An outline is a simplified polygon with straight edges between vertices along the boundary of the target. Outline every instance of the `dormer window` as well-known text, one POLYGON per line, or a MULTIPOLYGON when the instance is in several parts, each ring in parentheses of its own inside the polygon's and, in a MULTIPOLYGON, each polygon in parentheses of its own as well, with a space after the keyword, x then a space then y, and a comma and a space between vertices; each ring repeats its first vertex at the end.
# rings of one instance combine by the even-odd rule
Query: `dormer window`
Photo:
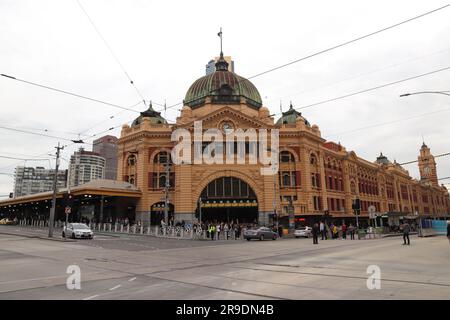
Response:
POLYGON ((228 96, 232 95, 233 90, 228 84, 224 84, 220 87, 219 91, 219 95, 224 96, 228 96))

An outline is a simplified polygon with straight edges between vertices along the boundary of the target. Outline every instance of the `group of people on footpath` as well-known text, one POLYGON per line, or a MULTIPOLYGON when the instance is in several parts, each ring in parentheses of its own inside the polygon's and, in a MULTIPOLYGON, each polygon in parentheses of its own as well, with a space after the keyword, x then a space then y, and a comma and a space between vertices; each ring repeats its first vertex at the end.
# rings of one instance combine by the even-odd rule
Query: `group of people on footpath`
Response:
POLYGON ((207 239, 216 240, 222 240, 220 239, 226 240, 233 239, 237 240, 241 238, 241 234, 243 233, 243 230, 247 229, 252 226, 246 224, 242 224, 237 221, 226 222, 220 221, 207 221, 199 225, 198 223, 194 224, 194 233, 200 226, 202 230, 206 230, 207 239))
POLYGON ((319 235, 321 236, 321 240, 327 240, 329 235, 331 236, 331 239, 337 239, 341 238, 342 240, 346 240, 348 234, 351 240, 355 239, 356 228, 351 222, 349 226, 347 226, 344 221, 341 226, 336 226, 338 225, 332 223, 328 226, 324 221, 320 221, 320 223, 314 223, 312 230, 313 240, 313 244, 318 244, 319 235))

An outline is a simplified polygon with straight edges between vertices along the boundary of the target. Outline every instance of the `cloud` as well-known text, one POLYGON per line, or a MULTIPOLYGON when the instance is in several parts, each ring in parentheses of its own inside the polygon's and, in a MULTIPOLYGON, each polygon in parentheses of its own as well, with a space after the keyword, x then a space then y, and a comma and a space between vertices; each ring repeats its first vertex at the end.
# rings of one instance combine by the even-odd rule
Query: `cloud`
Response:
MULTIPOLYGON (((145 98, 170 105, 180 102, 193 81, 204 74, 205 64, 220 51, 216 31, 223 26, 225 54, 234 57, 237 74, 248 77, 271 68, 444 5, 443 1, 378 1, 371 4, 360 1, 318 1, 310 2, 288 1, 259 1, 257 6, 253 1, 163 1, 98 1, 81 2, 145 98)), ((140 98, 75 1, 29 1, 1 1, 2 18, 0 25, 0 72, 126 106, 134 105, 140 98)), ((434 14, 353 44, 253 79, 271 113, 279 112, 280 98, 286 109, 290 100, 299 107, 450 65, 448 40, 450 33, 449 8, 434 14)), ((303 115, 311 122, 319 125, 325 138, 331 134, 436 110, 450 106, 450 96, 427 95, 398 98, 400 93, 428 90, 450 90, 450 70, 372 92, 302 110, 303 115)), ((80 132, 121 111, 110 107, 59 94, 0 77, 0 124, 6 126, 37 128, 68 132, 80 132)), ((399 161, 415 160, 418 155, 422 133, 435 154, 450 151, 448 113, 442 113, 335 137, 348 149, 369 160, 374 160, 380 151, 399 161)), ((57 140, 0 130, 1 153, 46 154, 57 144, 57 140)), ((92 134, 133 120, 139 113, 125 112, 88 131, 92 134)), ((450 163, 447 157, 437 158, 439 177, 450 176, 450 163)), ((0 175, 0 195, 12 191, 12 181, 8 176, 0 175)), ((12 173, 18 161, 0 159, 0 172, 12 173)), ((167 110, 166 117, 173 120, 178 116, 180 107, 167 110)), ((418 168, 413 165, 408 167, 411 175, 417 177, 418 168)), ((63 150, 63 156, 69 158, 75 147, 63 150)), ((120 127, 110 133, 120 135, 120 127)), ((73 135, 60 134, 67 138, 77 138, 73 135)))

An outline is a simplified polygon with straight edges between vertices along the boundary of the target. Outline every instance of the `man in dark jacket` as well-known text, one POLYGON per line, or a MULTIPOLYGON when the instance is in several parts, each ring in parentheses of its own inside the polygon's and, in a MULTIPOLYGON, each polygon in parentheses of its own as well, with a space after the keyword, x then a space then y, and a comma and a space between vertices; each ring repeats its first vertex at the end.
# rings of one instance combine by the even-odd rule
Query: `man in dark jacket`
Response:
POLYGON ((319 226, 316 222, 313 226, 312 230, 313 240, 313 244, 318 244, 318 236, 320 231, 319 226))
POLYGON ((283 235, 283 228, 280 224, 278 227, 278 233, 280 239, 283 235))
POLYGON ((410 226, 406 221, 403 225, 403 236, 404 244, 402 245, 410 245, 409 232, 410 234, 410 226), (407 243, 406 241, 407 239, 407 243))
POLYGON ((447 237, 449 241, 450 244, 450 221, 447 221, 447 237))

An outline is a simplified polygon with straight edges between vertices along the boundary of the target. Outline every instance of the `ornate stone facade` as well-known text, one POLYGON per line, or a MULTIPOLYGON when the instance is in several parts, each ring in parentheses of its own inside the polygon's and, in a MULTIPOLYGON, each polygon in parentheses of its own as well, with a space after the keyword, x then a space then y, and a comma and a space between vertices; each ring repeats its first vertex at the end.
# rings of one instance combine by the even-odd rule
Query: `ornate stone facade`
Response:
POLYGON ((320 218, 327 210, 333 218, 353 218, 352 201, 358 197, 361 202, 361 217, 368 217, 368 207, 372 205, 380 212, 394 212, 428 214, 444 217, 450 213, 449 195, 444 187, 438 185, 435 162, 427 147, 423 146, 418 160, 422 180, 418 181, 412 178, 404 168, 382 155, 374 162, 367 161, 358 157, 355 152, 347 150, 339 144, 323 139, 318 126, 310 123, 291 107, 276 123, 266 107, 262 106, 258 92, 250 82, 227 70, 225 61, 219 59, 216 72, 197 80, 187 93, 185 103, 175 124, 169 124, 150 107, 132 126, 124 125, 119 139, 118 178, 135 184, 143 193, 136 210, 136 219, 145 222, 160 222, 150 217, 160 211, 164 201, 166 177, 170 180, 169 196, 170 210, 175 220, 193 221, 200 205, 210 213, 221 206, 229 209, 217 209, 220 218, 226 219, 226 215, 238 212, 245 213, 255 209, 245 209, 246 202, 256 201, 250 195, 256 196, 257 208, 255 216, 261 224, 269 224, 274 208, 281 218, 293 209, 295 216, 320 218), (280 157, 280 167, 277 175, 260 175, 261 164, 187 164, 171 165, 168 175, 164 164, 176 142, 171 140, 172 131, 182 128, 194 132, 194 121, 202 121, 203 131, 210 128, 225 129, 279 129, 280 157), (224 177, 234 177, 215 184, 213 189, 209 190, 209 183, 224 177), (208 202, 202 195, 209 197, 213 193, 220 200, 208 202), (227 184, 235 183, 230 188, 227 184))

